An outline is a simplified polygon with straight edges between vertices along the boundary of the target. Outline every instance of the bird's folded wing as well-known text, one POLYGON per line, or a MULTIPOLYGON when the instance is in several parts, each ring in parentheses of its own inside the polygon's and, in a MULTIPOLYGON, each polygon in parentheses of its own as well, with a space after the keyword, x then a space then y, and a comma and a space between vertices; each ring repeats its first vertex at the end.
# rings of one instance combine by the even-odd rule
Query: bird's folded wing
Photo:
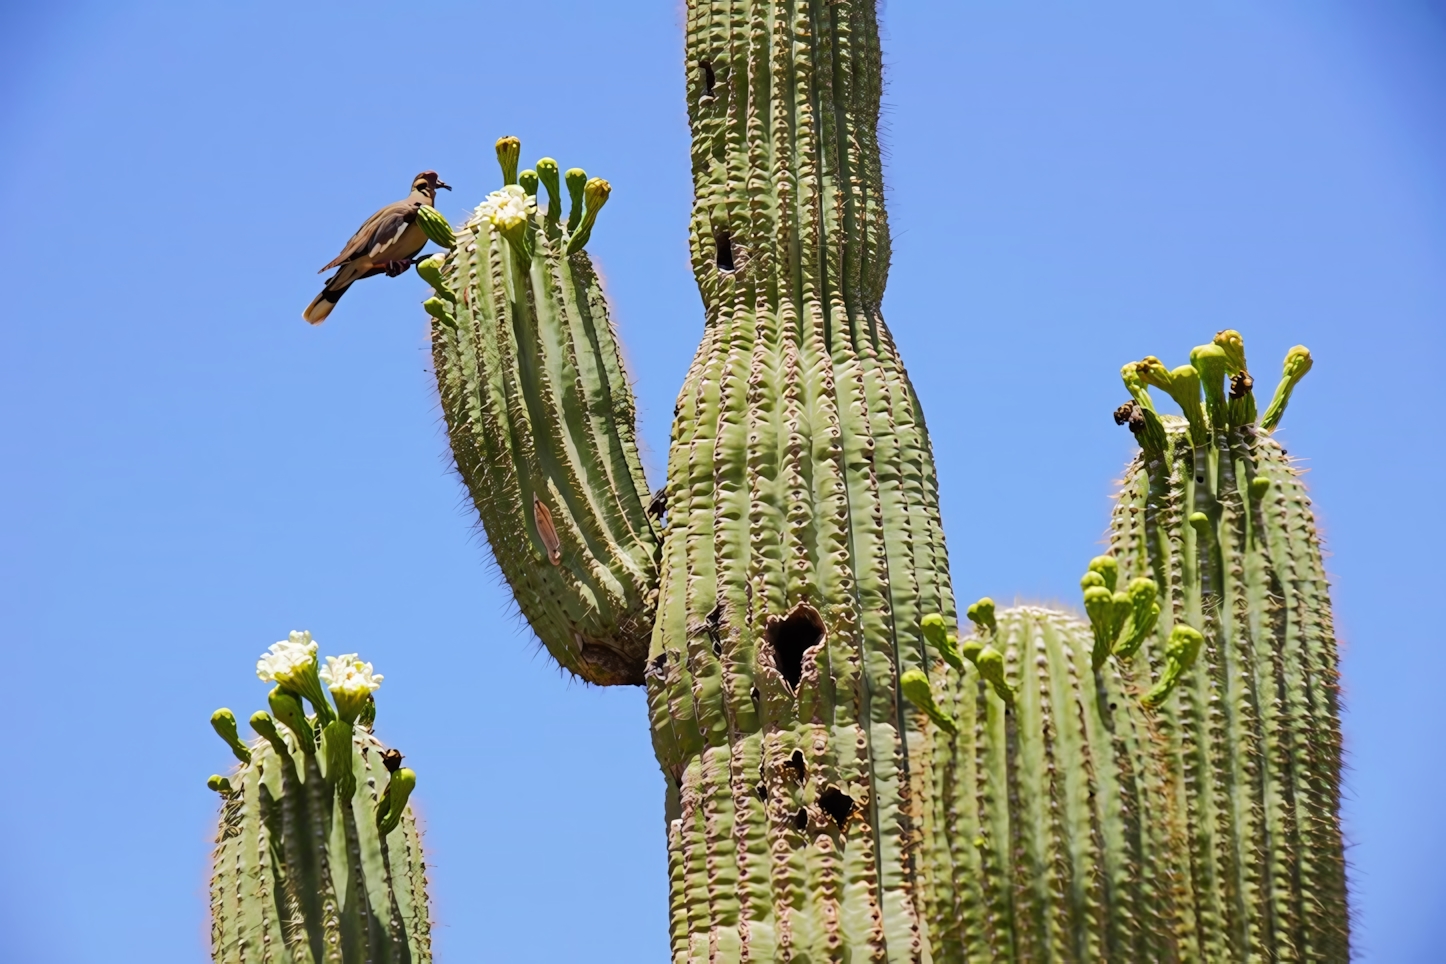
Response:
POLYGON ((410 199, 386 206, 371 216, 353 236, 338 256, 322 268, 319 273, 363 257, 373 261, 377 254, 396 242, 415 218, 417 204, 410 199))

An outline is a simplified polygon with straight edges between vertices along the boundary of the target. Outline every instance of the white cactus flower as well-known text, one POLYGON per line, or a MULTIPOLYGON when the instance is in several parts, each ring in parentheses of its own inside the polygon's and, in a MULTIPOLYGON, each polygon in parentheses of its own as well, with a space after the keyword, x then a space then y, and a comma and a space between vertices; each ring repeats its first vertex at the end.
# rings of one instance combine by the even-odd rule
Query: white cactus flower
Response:
POLYGON ((293 685, 298 678, 314 665, 318 645, 307 631, 292 631, 287 639, 273 644, 267 653, 262 655, 257 664, 257 675, 263 682, 274 682, 284 686, 293 685))
POLYGON ((525 224, 536 207, 535 199, 529 198, 519 185, 508 185, 502 189, 489 194, 474 211, 474 218, 486 219, 499 230, 505 233, 517 230, 525 224))
POLYGON ((326 657, 326 665, 319 670, 320 679, 326 684, 333 694, 364 697, 375 691, 383 681, 383 675, 374 673, 373 664, 361 661, 356 653, 326 657))

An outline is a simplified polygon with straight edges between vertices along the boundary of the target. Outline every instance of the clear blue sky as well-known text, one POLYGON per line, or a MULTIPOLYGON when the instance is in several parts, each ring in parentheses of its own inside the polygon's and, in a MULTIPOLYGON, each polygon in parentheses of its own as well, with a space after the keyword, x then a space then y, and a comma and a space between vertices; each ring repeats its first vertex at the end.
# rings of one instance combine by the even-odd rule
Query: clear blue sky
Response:
MULTIPOLYGON (((385 674, 378 729, 418 770, 443 962, 664 961, 666 953, 662 781, 652 761, 641 690, 594 690, 562 679, 516 620, 449 465, 428 365, 423 283, 414 276, 362 282, 319 330, 300 321, 323 265, 371 210, 402 195, 415 171, 433 167, 458 189, 440 202, 455 217, 497 185, 492 140, 517 133, 527 160, 546 154, 611 179, 615 192, 589 247, 605 272, 636 379, 653 480, 660 478, 671 406, 702 324, 685 245, 690 196, 678 2, 110 3, 7 4, 0 11, 0 631, 5 670, 0 706, 6 776, 0 796, 0 960, 41 964, 199 961, 205 957, 207 853, 218 800, 203 783, 229 759, 206 719, 221 704, 248 715, 265 697, 251 670, 258 652, 293 628, 310 628, 329 652, 358 650, 385 674)), ((1306 463, 1328 545, 1344 654, 1353 905, 1361 960, 1426 963, 1446 945, 1446 741, 1443 737, 1443 358, 1446 276, 1446 13, 1404 0, 1169 3, 910 1, 885 8, 888 175, 896 253, 886 308, 932 425, 959 595, 1074 600, 1080 566, 1096 550, 1130 438, 1111 423, 1121 363, 1153 352, 1175 365, 1220 327, 1238 327, 1266 384, 1289 345, 1308 343, 1317 361, 1284 419, 1283 438, 1306 463)))

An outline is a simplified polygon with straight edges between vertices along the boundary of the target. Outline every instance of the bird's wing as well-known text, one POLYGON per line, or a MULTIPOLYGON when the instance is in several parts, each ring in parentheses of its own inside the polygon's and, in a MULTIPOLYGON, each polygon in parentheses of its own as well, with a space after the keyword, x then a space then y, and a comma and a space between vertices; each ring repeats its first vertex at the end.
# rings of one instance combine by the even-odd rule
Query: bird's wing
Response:
POLYGON ((338 256, 319 270, 324 272, 339 265, 363 258, 370 260, 378 253, 397 241, 415 219, 417 209, 422 202, 413 196, 382 208, 372 215, 353 236, 338 256))

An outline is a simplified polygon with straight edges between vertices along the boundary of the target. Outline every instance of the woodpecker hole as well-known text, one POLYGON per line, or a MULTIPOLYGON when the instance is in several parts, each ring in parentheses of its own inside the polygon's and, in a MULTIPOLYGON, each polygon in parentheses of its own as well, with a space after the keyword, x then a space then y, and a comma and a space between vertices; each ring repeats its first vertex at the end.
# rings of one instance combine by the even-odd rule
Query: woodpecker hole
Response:
POLYGON ((842 833, 845 829, 856 808, 856 804, 852 797, 833 786, 829 785, 819 797, 819 807, 832 818, 842 833))
POLYGON ((801 832, 806 830, 808 826, 808 814, 806 808, 800 808, 794 816, 794 825, 797 830, 801 832))
POLYGON ((755 788, 755 792, 759 800, 766 803, 768 799, 768 791, 765 782, 759 782, 755 788))
POLYGON ((804 756, 801 750, 795 749, 792 755, 785 765, 793 771, 797 780, 802 783, 806 777, 806 765, 804 756))
POLYGON ((768 622, 765 634, 775 667, 783 677, 790 689, 796 691, 801 680, 804 653, 823 639, 824 628, 820 615, 811 607, 800 603, 786 618, 771 617, 768 622))
POLYGON ((701 60, 699 64, 703 88, 703 92, 705 96, 711 96, 714 94, 715 82, 715 76, 713 68, 709 60, 701 60))
POLYGON ((381 754, 382 762, 386 770, 390 773, 394 773, 400 768, 403 758, 403 754, 394 748, 389 748, 381 754))
POLYGON ((735 268, 730 236, 727 231, 716 231, 715 235, 716 255, 716 264, 719 271, 732 272, 735 268))

